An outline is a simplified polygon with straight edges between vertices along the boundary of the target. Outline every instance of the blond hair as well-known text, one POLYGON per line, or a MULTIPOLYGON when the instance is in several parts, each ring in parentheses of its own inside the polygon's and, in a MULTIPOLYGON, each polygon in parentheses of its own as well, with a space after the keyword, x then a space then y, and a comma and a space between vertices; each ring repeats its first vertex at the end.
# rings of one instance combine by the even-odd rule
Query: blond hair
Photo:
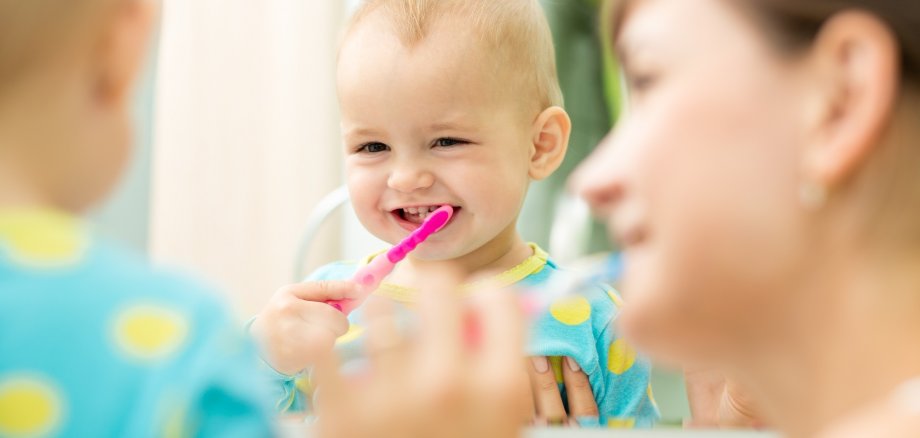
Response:
POLYGON ((352 19, 348 29, 354 28, 366 17, 374 12, 381 11, 390 22, 396 34, 405 45, 410 47, 423 40, 442 19, 458 19, 470 24, 486 47, 499 61, 500 69, 515 76, 509 83, 520 88, 523 93, 533 97, 542 110, 550 106, 563 106, 563 98, 558 79, 552 34, 544 12, 538 0, 364 0, 352 19))
POLYGON ((97 23, 93 20, 100 17, 103 5, 110 5, 116 0, 0 0, 0 95, 37 67, 54 56, 64 55, 85 32, 97 23))

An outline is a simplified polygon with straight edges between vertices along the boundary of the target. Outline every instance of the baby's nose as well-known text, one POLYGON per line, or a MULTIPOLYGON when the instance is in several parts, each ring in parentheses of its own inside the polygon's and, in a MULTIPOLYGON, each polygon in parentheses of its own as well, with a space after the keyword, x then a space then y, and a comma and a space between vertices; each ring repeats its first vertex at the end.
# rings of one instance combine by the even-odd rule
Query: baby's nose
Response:
POLYGON ((391 174, 388 179, 388 186, 393 189, 401 192, 408 193, 417 190, 428 188, 434 184, 435 178, 433 174, 429 171, 422 169, 417 166, 410 166, 397 167, 391 174))

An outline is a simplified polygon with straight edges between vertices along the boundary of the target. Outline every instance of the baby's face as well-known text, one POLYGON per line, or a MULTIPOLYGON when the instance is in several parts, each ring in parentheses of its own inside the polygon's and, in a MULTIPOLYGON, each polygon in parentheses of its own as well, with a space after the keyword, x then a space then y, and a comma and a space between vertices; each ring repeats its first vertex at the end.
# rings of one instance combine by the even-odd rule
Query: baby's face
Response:
POLYGON ((533 114, 529 114, 506 93, 494 74, 495 66, 481 62, 487 58, 475 44, 475 35, 449 26, 433 31, 414 47, 406 48, 383 19, 372 15, 365 18, 349 36, 340 53, 338 83, 343 138, 345 144, 347 181, 356 213, 363 225, 379 238, 394 244, 404 238, 422 222, 429 211, 446 204, 455 207, 455 215, 444 229, 432 237, 412 255, 421 259, 438 260, 456 258, 470 253, 501 236, 511 235, 529 183, 533 114))

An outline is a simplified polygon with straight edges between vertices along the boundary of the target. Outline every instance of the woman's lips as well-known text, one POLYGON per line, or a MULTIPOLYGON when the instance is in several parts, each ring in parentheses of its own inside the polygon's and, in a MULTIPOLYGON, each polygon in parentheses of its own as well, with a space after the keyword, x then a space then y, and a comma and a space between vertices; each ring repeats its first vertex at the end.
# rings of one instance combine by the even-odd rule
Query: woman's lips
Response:
POLYGON ((618 216, 611 217, 608 223, 608 230, 616 239, 621 246, 626 250, 639 246, 648 240, 648 228, 644 226, 642 221, 637 219, 636 215, 628 215, 622 214, 618 216))
POLYGON ((647 240, 648 235, 646 229, 642 227, 632 227, 625 230, 625 231, 619 234, 619 240, 626 249, 630 249, 639 246, 647 240))

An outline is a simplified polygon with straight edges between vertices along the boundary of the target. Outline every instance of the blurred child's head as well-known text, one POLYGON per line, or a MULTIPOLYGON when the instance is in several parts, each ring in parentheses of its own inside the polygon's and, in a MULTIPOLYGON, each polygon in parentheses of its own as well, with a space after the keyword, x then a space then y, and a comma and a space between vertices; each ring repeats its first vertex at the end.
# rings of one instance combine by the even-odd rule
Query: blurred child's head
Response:
POLYGON ((96 202, 112 187, 124 164, 131 139, 130 134, 128 105, 135 76, 143 59, 153 14, 151 5, 146 0, 0 0, 0 191, 0 204, 38 203, 75 212, 82 211, 96 202))
POLYGON ((571 125, 564 110, 556 73, 555 56, 549 27, 538 0, 370 0, 363 5, 351 22, 341 49, 338 70, 338 89, 346 154, 347 179, 357 216, 374 235, 393 243, 403 238, 422 221, 426 211, 448 203, 458 209, 450 224, 415 253, 418 257, 430 260, 456 259, 493 243, 498 248, 516 238, 515 223, 530 181, 547 177, 558 167, 564 157, 571 125))

